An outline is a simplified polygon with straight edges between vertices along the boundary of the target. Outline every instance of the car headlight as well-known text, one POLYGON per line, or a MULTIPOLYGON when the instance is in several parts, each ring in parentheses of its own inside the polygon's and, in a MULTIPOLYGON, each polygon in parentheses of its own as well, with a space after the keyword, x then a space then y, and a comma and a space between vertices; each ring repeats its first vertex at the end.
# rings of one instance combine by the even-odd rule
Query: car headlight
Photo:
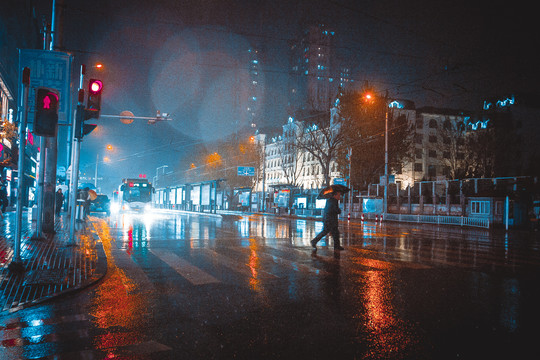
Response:
POLYGON ((146 204, 144 208, 146 212, 147 211, 148 211, 152 209, 152 204, 148 203, 149 204, 146 204))

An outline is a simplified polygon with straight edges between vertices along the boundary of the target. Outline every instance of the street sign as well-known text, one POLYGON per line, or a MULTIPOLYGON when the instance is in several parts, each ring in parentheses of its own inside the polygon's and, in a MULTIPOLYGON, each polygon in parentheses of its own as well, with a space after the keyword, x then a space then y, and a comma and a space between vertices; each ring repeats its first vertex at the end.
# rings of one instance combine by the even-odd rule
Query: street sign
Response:
MULTIPOLYGON (((28 123, 34 123, 35 105, 35 92, 38 87, 45 87, 55 89, 59 91, 58 124, 68 124, 71 100, 70 91, 71 74, 72 56, 66 53, 54 51, 27 49, 19 49, 19 84, 22 84, 22 69, 26 67, 31 68, 30 91, 28 101, 28 123)), ((18 92, 19 96, 19 108, 22 108, 23 88, 21 85, 18 92)))
POLYGON ((255 168, 253 167, 238 166, 237 171, 237 175, 240 176, 255 176, 255 168))
POLYGON ((345 185, 346 187, 347 183, 346 179, 342 178, 336 178, 333 180, 333 184, 338 185, 336 184, 345 185))

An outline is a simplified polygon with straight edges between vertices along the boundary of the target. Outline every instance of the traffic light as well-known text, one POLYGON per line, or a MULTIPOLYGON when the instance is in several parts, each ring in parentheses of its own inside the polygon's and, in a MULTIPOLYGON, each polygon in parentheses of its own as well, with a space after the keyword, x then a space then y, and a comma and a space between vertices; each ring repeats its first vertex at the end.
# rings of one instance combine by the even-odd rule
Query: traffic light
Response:
POLYGON ((83 123, 82 126, 81 134, 81 138, 90 133, 97 127, 97 124, 87 124, 83 123))
POLYGON ((77 107, 77 111, 75 121, 75 137, 78 139, 82 139, 86 135, 92 132, 97 126, 96 124, 85 124, 86 117, 88 113, 87 109, 85 109, 83 105, 79 104, 77 107))
POLYGON ((101 98, 103 87, 103 81, 95 79, 89 79, 87 106, 85 113, 85 119, 95 118, 99 118, 100 111, 101 107, 101 98))
POLYGON ((41 87, 36 90, 35 117, 33 131, 35 135, 49 137, 55 137, 57 133, 59 99, 59 94, 57 90, 48 88, 41 87))

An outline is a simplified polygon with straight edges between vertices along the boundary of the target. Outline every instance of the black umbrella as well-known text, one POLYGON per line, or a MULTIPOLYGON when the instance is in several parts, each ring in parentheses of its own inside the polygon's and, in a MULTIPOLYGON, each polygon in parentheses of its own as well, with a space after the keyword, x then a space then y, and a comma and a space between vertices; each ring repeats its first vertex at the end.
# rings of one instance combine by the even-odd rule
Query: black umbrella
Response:
POLYGON ((350 189, 346 186, 339 184, 335 184, 327 187, 322 190, 321 191, 318 196, 318 199, 327 199, 331 197, 336 193, 338 192, 344 194, 350 191, 350 189))

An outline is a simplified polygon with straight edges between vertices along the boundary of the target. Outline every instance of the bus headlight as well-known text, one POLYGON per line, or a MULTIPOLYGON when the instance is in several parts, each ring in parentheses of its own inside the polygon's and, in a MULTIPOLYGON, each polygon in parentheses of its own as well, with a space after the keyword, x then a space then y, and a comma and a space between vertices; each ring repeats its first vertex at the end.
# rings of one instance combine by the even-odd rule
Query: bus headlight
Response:
POLYGON ((144 208, 145 211, 149 211, 152 210, 152 204, 148 203, 147 203, 144 208))
POLYGON ((114 202, 115 203, 111 203, 110 207, 110 211, 113 212, 118 212, 120 209, 120 207, 118 203, 114 202))

